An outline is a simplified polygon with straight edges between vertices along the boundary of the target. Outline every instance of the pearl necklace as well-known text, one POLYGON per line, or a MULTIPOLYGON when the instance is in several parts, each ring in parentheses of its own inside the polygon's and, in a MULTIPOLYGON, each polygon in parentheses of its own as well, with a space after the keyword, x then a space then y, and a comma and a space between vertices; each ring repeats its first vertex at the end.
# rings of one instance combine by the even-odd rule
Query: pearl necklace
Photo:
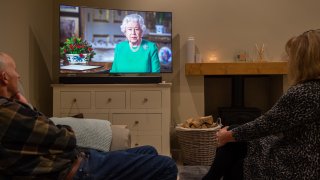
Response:
POLYGON ((129 45, 132 52, 137 52, 140 48, 140 43, 139 45, 134 47, 130 44, 129 45))

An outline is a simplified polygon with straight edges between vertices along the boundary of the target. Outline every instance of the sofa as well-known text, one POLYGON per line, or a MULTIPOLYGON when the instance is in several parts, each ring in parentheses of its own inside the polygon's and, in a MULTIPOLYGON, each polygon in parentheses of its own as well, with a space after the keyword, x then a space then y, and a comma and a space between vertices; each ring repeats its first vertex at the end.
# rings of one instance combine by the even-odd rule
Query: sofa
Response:
POLYGON ((130 148, 131 140, 130 132, 126 125, 112 125, 109 121, 105 120, 97 119, 82 118, 68 117, 51 117, 50 119, 56 124, 66 125, 70 126, 73 130, 77 139, 77 145, 80 147, 89 148, 93 148, 98 150, 107 151, 123 150, 124 149, 130 148))
MULTIPOLYGON (((110 151, 121 150, 123 150, 129 148, 130 146, 131 141, 130 137, 130 132, 126 125, 111 125, 112 135, 110 149, 110 151)), ((0 180, 5 179, 12 179, 5 176, 0 174, 0 180)), ((99 121, 101 121, 100 119, 99 121)))

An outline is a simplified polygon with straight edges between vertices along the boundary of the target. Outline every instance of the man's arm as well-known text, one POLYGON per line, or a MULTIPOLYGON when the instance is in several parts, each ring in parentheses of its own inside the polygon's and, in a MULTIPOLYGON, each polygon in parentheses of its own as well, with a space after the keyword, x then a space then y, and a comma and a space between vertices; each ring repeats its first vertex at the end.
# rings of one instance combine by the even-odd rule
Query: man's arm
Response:
MULTIPOLYGON (((66 151, 70 151, 76 147, 76 141, 75 136, 73 131, 70 127, 61 125, 62 126, 57 126, 49 119, 41 113, 34 109, 23 105, 25 103, 19 103, 9 100, 4 103, 2 110, 5 111, 0 118, 4 123, 6 121, 4 129, 7 129, 0 137, 3 144, 2 145, 13 152, 31 154, 45 154, 49 151, 52 153, 62 153, 66 151)), ((24 96, 16 96, 18 102, 22 101, 26 102, 24 96)))

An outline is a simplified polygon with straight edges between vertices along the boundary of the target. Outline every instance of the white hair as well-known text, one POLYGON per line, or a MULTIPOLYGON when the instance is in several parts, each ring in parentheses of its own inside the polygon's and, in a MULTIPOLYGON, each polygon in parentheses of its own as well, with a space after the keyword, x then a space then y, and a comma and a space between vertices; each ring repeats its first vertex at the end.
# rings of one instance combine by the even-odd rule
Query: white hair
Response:
POLYGON ((145 26, 143 17, 138 14, 130 14, 126 16, 125 17, 122 22, 122 25, 120 27, 122 32, 124 33, 126 32, 126 28, 129 22, 138 22, 142 31, 142 36, 143 36, 146 30, 146 26, 145 26))

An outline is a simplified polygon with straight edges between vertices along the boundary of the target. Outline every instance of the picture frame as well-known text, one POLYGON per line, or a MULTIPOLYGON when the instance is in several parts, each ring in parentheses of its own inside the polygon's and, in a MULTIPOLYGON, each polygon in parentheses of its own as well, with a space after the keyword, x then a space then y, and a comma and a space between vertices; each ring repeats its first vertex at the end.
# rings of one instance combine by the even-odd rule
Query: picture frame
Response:
POLYGON ((67 38, 69 38, 73 36, 79 37, 80 33, 79 31, 80 27, 79 22, 79 17, 75 17, 61 16, 60 19, 60 42, 64 42, 67 38))
POLYGON ((127 40, 128 39, 124 36, 126 35, 114 35, 113 38, 113 42, 116 44, 123 41, 127 40))
POLYGON ((96 22, 103 22, 108 23, 110 18, 109 16, 110 16, 109 10, 101 9, 95 9, 94 12, 93 17, 93 21, 96 22))
POLYGON ((79 13, 79 7, 71 6, 61 5, 60 8, 60 12, 73 13, 79 13))
POLYGON ((110 36, 107 34, 93 34, 93 43, 102 45, 107 46, 107 45, 110 41, 110 36))
POLYGON ((128 16, 128 12, 126 11, 118 10, 114 10, 113 13, 113 22, 116 23, 121 23, 123 19, 127 14, 128 16))

